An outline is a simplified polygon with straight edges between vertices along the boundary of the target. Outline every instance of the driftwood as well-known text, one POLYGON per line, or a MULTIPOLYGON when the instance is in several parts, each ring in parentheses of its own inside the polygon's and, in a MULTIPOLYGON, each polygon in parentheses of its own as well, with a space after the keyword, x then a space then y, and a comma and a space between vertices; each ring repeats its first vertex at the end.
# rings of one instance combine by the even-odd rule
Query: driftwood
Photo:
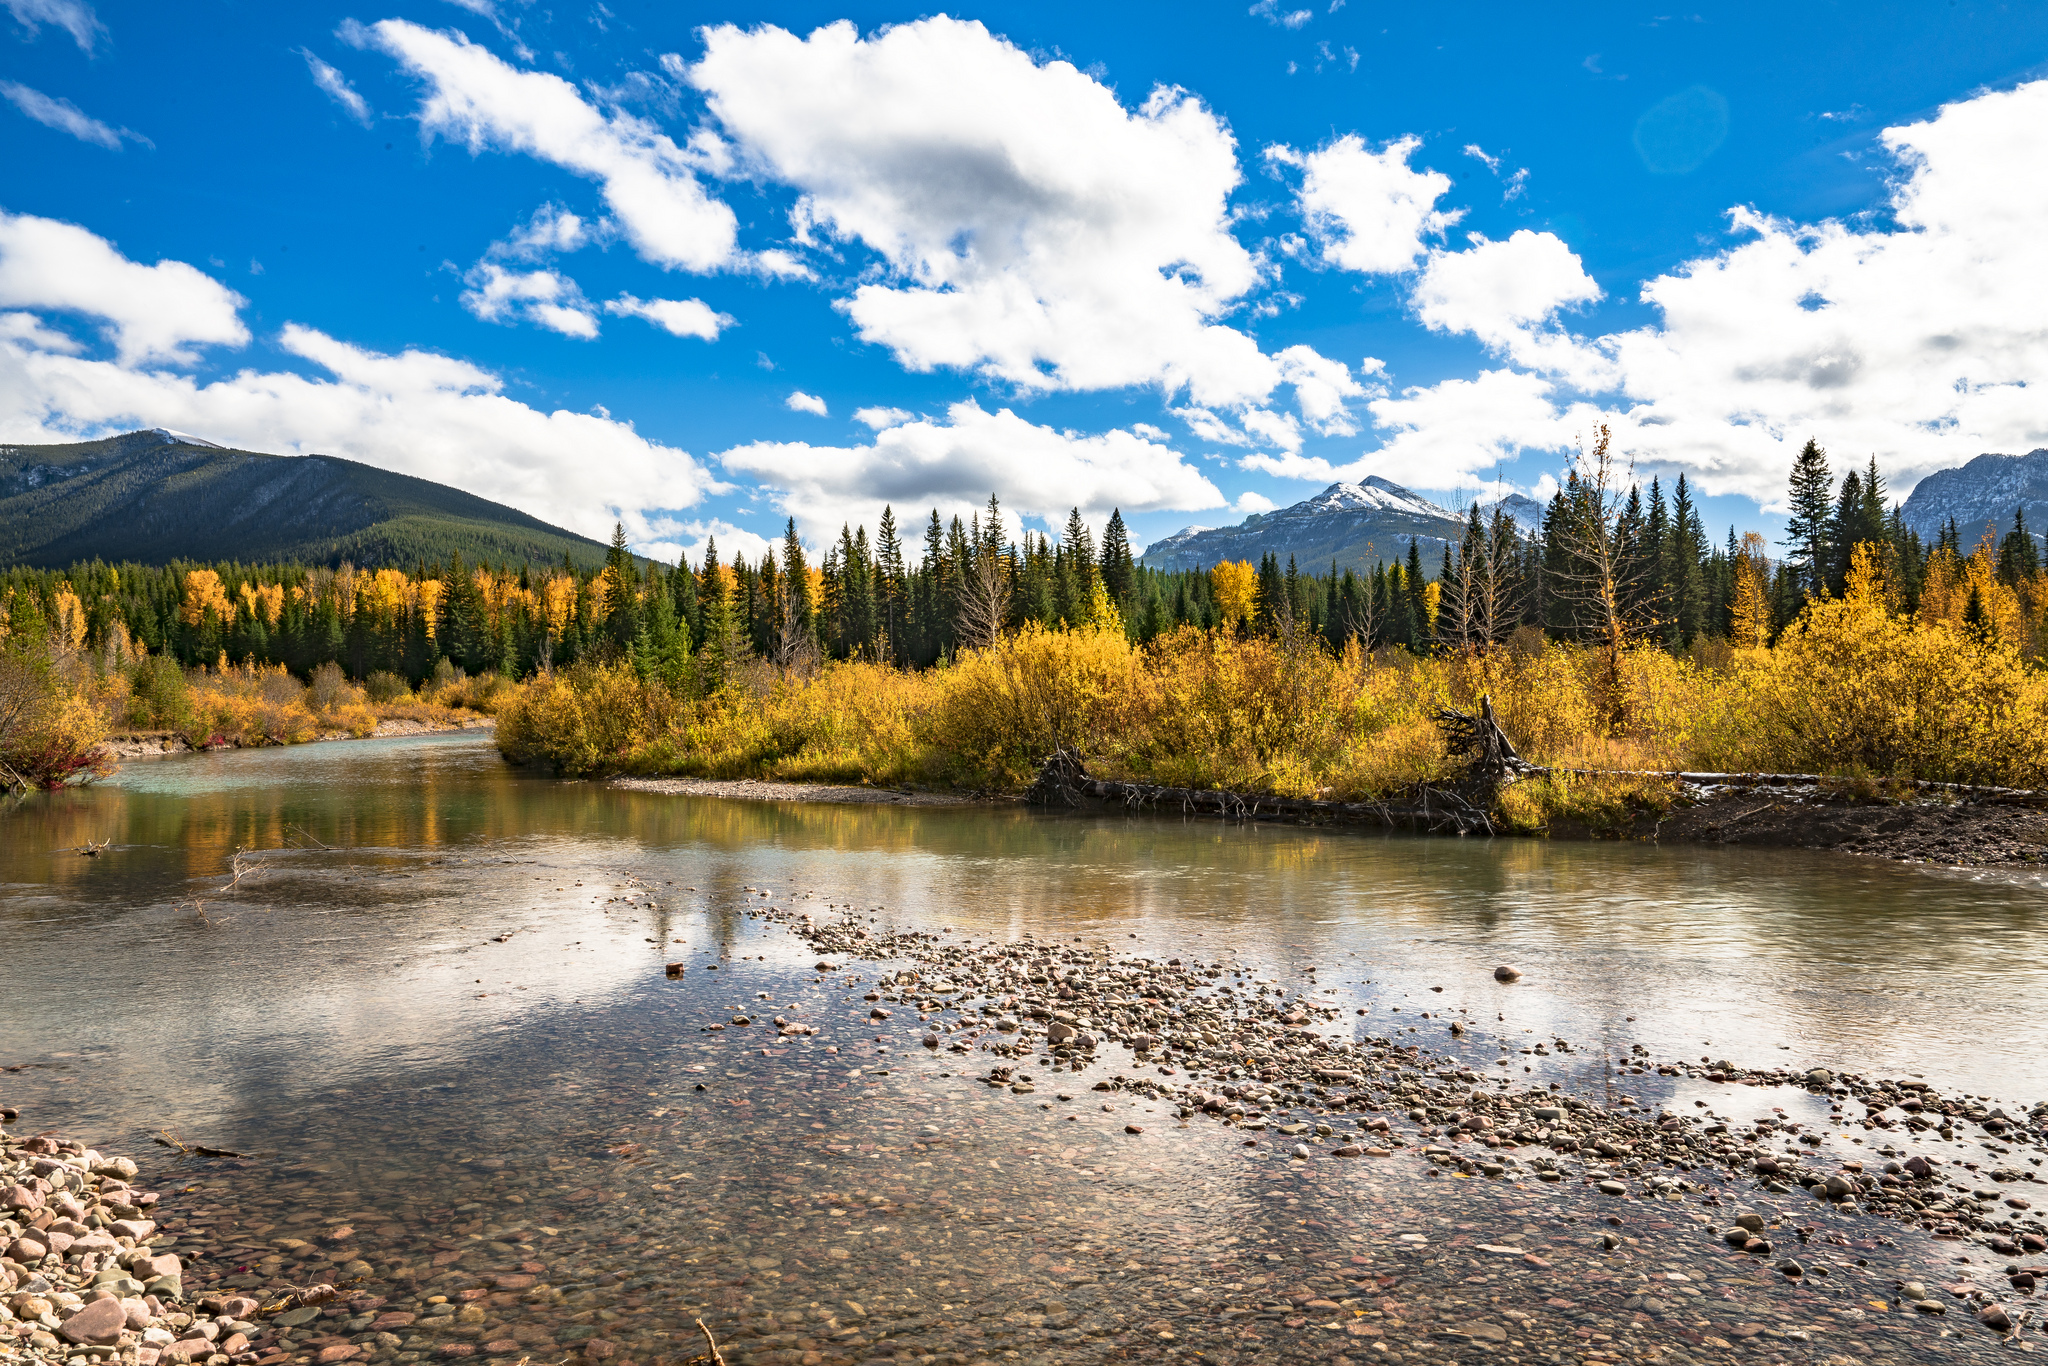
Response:
POLYGON ((706 1363, 710 1366, 726 1366, 726 1362, 710 1329, 704 1323, 700 1318, 695 1320, 697 1326, 703 1334, 708 1348, 708 1355, 695 1357, 685 1366, 695 1366, 695 1363, 706 1363))
POLYGON ((153 1141, 160 1145, 176 1149, 182 1154, 212 1157, 237 1158, 247 1158, 251 1154, 209 1146, 184 1143, 171 1134, 166 1129, 153 1136, 153 1141))
POLYGON ((1498 723, 1489 696, 1482 696, 1478 713, 1470 714, 1447 708, 1438 709, 1433 716, 1443 734, 1452 757, 1465 759, 1469 778, 1501 780, 1534 771, 1534 767, 1522 760, 1498 723))

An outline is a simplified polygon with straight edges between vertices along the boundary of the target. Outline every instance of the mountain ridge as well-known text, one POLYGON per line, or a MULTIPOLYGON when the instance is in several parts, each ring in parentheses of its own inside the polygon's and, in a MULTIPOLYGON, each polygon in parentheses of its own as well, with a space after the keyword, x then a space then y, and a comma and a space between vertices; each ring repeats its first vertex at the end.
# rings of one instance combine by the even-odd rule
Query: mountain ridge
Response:
POLYGON ((2021 510, 2036 538, 2048 529, 2048 448, 2038 448, 2024 455, 1981 454, 1962 465, 1929 473, 1914 488, 1901 507, 1901 521, 1926 542, 1936 539, 1952 518, 1958 527, 1964 554, 1976 546, 1988 522, 2000 538, 2011 530, 2015 508, 2021 510))
POLYGON ((283 456, 236 450, 187 434, 156 427, 80 443, 0 446, 0 563, 55 568, 90 559, 162 564, 177 560, 284 561, 402 567, 459 553, 472 561, 589 562, 604 555, 606 546, 511 508, 442 484, 329 455, 283 456))
MULTIPOLYGON (((1376 562, 1403 560, 1411 539, 1418 543, 1426 572, 1435 572, 1444 546, 1462 539, 1466 517, 1383 477, 1370 476, 1361 482, 1335 482, 1318 494, 1287 507, 1253 515, 1231 528, 1188 527, 1148 546, 1139 561, 1150 568, 1172 571, 1208 568, 1227 559, 1257 562, 1268 553, 1319 569, 1334 561, 1338 569, 1367 570, 1376 562)), ((1533 530, 1543 516, 1542 504, 1518 494, 1498 501, 1525 530, 1533 530)))

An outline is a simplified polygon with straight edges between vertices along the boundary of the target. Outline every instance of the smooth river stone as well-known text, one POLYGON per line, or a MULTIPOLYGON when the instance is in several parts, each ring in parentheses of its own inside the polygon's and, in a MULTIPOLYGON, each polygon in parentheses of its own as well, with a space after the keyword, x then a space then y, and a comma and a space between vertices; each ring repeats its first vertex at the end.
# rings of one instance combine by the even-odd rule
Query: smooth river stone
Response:
POLYGON ((77 1345, 105 1346, 114 1344, 127 1326, 127 1311, 118 1299, 109 1298, 88 1303, 60 1325, 57 1331, 60 1336, 77 1345))

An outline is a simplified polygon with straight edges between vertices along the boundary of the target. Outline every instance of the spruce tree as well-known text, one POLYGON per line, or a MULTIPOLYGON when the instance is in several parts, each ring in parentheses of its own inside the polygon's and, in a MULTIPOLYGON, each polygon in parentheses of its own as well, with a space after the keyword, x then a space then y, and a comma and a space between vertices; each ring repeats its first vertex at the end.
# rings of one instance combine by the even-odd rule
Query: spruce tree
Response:
POLYGON ((1101 551, 1101 569, 1104 585, 1112 602, 1121 607, 1131 598, 1136 578, 1136 568, 1127 533, 1119 508, 1114 510, 1106 529, 1101 551))
POLYGON ((1832 561, 1829 533, 1833 511, 1833 488, 1825 451, 1810 436, 1795 459, 1789 482, 1790 510, 1787 545, 1792 551, 1787 564, 1804 594, 1819 595, 1826 591, 1828 572, 1832 561))

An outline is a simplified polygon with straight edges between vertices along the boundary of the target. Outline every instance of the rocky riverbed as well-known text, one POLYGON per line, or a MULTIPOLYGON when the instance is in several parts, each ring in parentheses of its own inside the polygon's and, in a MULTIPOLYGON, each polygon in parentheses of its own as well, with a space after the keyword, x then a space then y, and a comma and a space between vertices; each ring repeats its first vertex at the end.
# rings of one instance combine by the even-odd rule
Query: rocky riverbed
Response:
MULTIPOLYGON (((1340 963, 1276 964, 1216 950, 1143 957, 1098 936, 972 938, 783 887, 722 890, 711 935, 648 943, 645 992, 674 994, 666 1032, 628 1050, 571 1017, 476 1080, 343 1087, 310 1095, 249 1155, 145 1149, 138 1171, 47 1135, 3 1141, 8 1325, 16 1355, 67 1362, 166 1354, 220 1366, 441 1361, 677 1363, 702 1351, 701 1318, 736 1366, 1201 1360, 1223 1362, 1877 1362, 1970 1359, 2033 1342, 2045 1246, 2036 1202, 2047 1112, 1811 1066, 1748 1070, 1725 1059, 1676 1060, 1509 1026, 1514 970, 1485 962, 1421 999, 1343 1008, 1340 963), (122 1320, 109 1342, 79 1344, 62 1327, 111 1300, 122 1320), (325 1284, 335 1298, 305 1305, 287 1298, 325 1284), (501 1108, 482 1121, 477 1085, 501 1108)), ((621 919, 696 890, 625 874, 578 889, 621 919)))

